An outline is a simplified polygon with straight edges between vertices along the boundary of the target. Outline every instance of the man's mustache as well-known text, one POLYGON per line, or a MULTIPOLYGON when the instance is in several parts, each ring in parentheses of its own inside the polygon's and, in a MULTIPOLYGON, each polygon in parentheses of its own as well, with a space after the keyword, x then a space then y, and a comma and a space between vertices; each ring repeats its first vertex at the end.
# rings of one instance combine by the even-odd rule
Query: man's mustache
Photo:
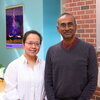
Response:
POLYGON ((72 30, 66 30, 62 32, 65 34, 72 33, 72 30))

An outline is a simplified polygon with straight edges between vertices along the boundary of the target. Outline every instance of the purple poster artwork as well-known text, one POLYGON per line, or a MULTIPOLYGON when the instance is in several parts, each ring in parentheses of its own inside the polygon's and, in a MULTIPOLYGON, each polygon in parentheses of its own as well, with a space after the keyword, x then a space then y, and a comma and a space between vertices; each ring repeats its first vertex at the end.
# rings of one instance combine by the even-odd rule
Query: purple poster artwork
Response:
POLYGON ((11 48, 22 48, 22 44, 23 32, 23 6, 17 6, 15 7, 11 7, 6 9, 6 47, 11 48))

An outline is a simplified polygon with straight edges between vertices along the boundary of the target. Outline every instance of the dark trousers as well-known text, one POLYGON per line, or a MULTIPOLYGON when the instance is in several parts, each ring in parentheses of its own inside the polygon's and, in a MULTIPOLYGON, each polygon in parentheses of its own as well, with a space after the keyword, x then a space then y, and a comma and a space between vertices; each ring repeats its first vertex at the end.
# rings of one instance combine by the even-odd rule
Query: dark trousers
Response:
POLYGON ((58 98, 60 99, 57 98, 56 100, 77 100, 77 98, 58 98))

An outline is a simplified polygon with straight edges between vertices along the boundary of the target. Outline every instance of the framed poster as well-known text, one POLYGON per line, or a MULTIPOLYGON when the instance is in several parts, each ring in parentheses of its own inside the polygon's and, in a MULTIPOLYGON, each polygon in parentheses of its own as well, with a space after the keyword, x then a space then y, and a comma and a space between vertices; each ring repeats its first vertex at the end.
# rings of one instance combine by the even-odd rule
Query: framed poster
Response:
POLYGON ((7 8, 6 9, 6 47, 9 48, 22 48, 22 44, 23 32, 23 6, 21 5, 17 6, 15 6, 7 8))

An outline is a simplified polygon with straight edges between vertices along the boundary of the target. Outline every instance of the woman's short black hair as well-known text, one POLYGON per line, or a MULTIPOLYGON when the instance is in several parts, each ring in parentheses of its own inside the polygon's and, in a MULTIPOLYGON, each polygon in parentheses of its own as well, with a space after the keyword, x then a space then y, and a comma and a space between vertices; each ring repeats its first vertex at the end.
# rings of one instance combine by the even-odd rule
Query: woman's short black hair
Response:
POLYGON ((31 31, 28 31, 24 34, 23 39, 23 43, 24 45, 26 40, 28 36, 28 35, 33 34, 35 34, 39 36, 40 40, 40 46, 42 42, 42 37, 40 33, 34 30, 29 30, 31 31))

